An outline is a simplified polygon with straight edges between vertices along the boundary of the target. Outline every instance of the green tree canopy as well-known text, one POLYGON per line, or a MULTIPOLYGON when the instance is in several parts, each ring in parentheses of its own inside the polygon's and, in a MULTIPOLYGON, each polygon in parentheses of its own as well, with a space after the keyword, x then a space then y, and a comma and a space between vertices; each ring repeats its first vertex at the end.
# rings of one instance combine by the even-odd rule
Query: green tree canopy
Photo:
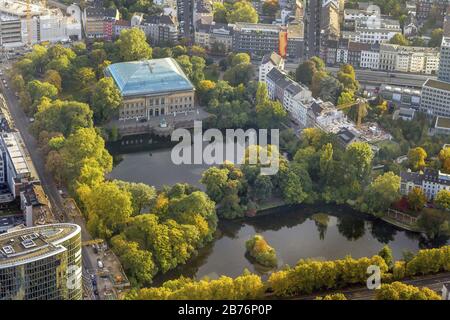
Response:
POLYGON ((152 49, 147 42, 145 34, 143 31, 137 28, 133 28, 129 29, 123 29, 116 43, 119 49, 119 53, 121 57, 124 61, 132 61, 152 58, 152 49))

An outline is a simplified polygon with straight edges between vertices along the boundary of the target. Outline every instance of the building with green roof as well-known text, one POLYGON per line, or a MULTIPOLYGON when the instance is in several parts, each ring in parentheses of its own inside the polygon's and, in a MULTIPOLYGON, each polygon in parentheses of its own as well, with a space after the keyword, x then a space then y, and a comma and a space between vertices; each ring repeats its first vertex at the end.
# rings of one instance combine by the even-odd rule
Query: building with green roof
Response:
POLYGON ((194 109, 194 96, 195 88, 176 61, 172 58, 157 59, 116 63, 107 67, 105 71, 106 76, 112 77, 122 96, 123 102, 119 112, 119 120, 134 119, 148 119, 168 114, 189 111, 194 109))

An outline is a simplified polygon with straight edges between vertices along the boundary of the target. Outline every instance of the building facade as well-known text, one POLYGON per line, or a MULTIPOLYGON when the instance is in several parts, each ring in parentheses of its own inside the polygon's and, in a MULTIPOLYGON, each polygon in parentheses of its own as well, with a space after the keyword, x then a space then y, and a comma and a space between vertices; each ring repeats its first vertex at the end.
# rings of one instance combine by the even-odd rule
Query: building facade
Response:
POLYGON ((13 231, 0 235, 0 300, 82 300, 82 271, 81 228, 74 224, 52 224, 13 231))
POLYGON ((424 84, 422 88, 422 92, 420 108, 421 111, 428 114, 428 115, 435 116, 450 117, 450 83, 445 82, 431 79, 428 79, 424 84))
POLYGON ((406 195, 415 187, 421 188, 429 201, 435 198, 439 191, 444 190, 450 190, 450 175, 443 173, 440 171, 429 168, 425 168, 423 172, 416 172, 404 171, 400 173, 401 180, 400 193, 406 195))
POLYGON ((89 7, 84 10, 83 17, 83 21, 85 34, 88 39, 97 39, 112 40, 114 33, 114 26, 117 20, 119 22, 120 16, 118 9, 99 7, 89 7))
POLYGON ((246 52, 255 55, 261 56, 271 51, 279 52, 279 44, 281 27, 276 25, 266 24, 240 23, 236 23, 235 25, 233 37, 233 51, 238 52, 246 52))
POLYGON ((433 74, 437 72, 439 65, 439 51, 435 48, 420 47, 400 46, 399 45, 382 43, 380 46, 380 70, 405 72, 418 73, 433 74))
POLYGON ((195 102, 194 95, 195 89, 176 61, 171 58, 165 58, 142 61, 138 61, 118 63, 108 66, 105 72, 106 76, 112 77, 121 93, 123 101, 119 111, 119 120, 136 119, 148 119, 169 114, 194 110, 195 102))
POLYGON ((259 67, 259 74, 258 81, 261 82, 266 82, 266 77, 267 73, 269 73, 272 68, 276 68, 280 70, 284 70, 284 59, 279 55, 275 52, 270 53, 272 54, 267 54, 263 56, 263 58, 259 67))
POLYGON ((4 184, 8 189, 11 195, 9 200, 11 201, 19 197, 21 187, 33 180, 32 174, 30 168, 25 152, 23 148, 23 143, 20 134, 17 132, 2 132, 0 136, 0 149, 3 165, 1 170, 4 184))

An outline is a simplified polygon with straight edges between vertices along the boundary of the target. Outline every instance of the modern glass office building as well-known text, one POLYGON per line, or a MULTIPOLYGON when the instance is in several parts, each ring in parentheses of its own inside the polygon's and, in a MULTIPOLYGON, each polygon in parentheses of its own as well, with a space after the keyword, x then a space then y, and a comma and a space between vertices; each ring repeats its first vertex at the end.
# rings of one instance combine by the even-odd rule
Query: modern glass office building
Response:
POLYGON ((0 300, 82 300, 82 270, 81 247, 81 228, 75 224, 52 224, 17 230, 0 235, 0 300))

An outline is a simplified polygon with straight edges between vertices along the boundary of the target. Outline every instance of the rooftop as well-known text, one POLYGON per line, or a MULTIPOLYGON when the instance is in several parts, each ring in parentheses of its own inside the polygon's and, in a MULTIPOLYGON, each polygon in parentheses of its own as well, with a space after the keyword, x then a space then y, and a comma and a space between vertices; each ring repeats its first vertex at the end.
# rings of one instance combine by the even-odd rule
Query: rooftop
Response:
POLYGON ((400 172, 400 176, 403 182, 404 181, 412 182, 417 185, 421 185, 423 181, 436 183, 442 185, 450 186, 450 175, 443 173, 440 171, 429 168, 425 168, 423 172, 416 172, 404 171, 400 172))
POLYGON ((194 90, 194 86, 184 73, 176 61, 172 58, 158 59, 139 61, 116 63, 107 67, 105 73, 113 78, 120 91, 123 96, 150 95, 160 94, 169 92, 178 91, 194 90))
POLYGON ((275 65, 278 66, 282 63, 283 59, 280 55, 275 52, 273 52, 269 54, 266 54, 263 56, 262 63, 263 64, 270 62, 275 65))
POLYGON ((75 224, 62 223, 64 224, 55 224, 25 228, 20 230, 8 232, 0 235, 0 269, 9 267, 15 265, 27 263, 37 258, 58 252, 65 249, 60 244, 80 232, 81 228, 75 224))
POLYGON ((445 82, 437 80, 429 79, 424 83, 423 87, 430 87, 436 89, 447 91, 450 91, 450 83, 445 82))
POLYGON ((435 125, 435 128, 439 128, 450 129, 450 118, 442 117, 437 117, 435 125))
POLYGON ((7 153, 11 160, 18 175, 19 174, 26 174, 31 172, 29 168, 26 160, 24 151, 19 142, 19 133, 15 132, 7 133, 5 132, 1 134, 1 143, 6 149, 7 153))
POLYGON ((103 19, 117 19, 119 14, 117 9, 113 8, 95 7, 88 7, 90 8, 86 8, 86 16, 90 18, 103 19))

